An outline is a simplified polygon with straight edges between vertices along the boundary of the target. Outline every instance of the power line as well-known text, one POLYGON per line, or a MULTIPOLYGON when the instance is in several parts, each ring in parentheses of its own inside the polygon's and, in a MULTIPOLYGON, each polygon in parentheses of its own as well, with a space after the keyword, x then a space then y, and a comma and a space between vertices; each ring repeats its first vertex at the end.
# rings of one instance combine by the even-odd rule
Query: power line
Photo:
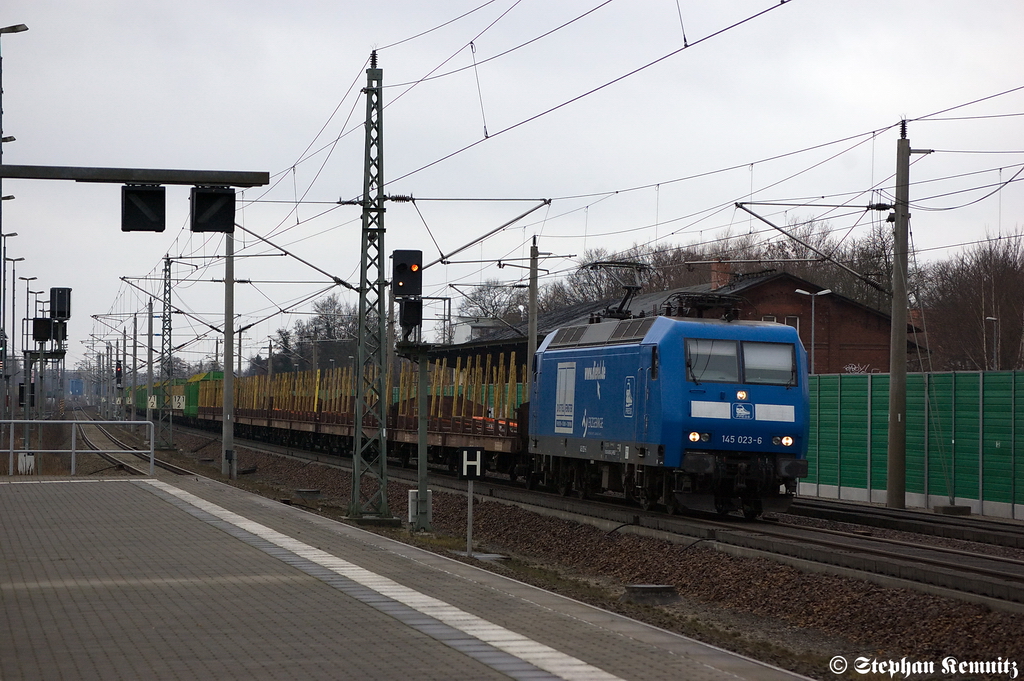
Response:
POLYGON ((944 109, 913 119, 908 119, 908 122, 913 122, 933 120, 945 120, 936 117, 942 114, 992 99, 1023 90, 1024 86, 1019 86, 994 94, 983 97, 961 104, 944 109))
MULTIPOLYGON (((385 86, 385 89, 398 87, 413 86, 429 81, 438 79, 453 75, 500 58, 540 40, 582 19, 611 3, 613 0, 606 1, 582 14, 536 37, 497 54, 470 65, 439 74, 426 76, 417 80, 385 86)), ((466 48, 465 46, 455 53, 457 54, 466 48)), ((468 45, 472 47, 474 43, 470 41, 468 45)))
POLYGON ((492 134, 486 138, 482 138, 420 167, 390 180, 387 184, 392 184, 432 167, 498 136, 516 129, 585 98, 662 62, 685 50, 712 39, 758 18, 790 2, 792 0, 781 0, 781 2, 710 34, 686 46, 670 52, 656 59, 561 103, 504 128, 492 134))
POLYGON ((458 21, 486 7, 497 0, 488 0, 487 2, 452 19, 432 28, 409 37, 376 49, 380 51, 394 47, 424 36, 458 21))
POLYGON ((992 196, 1000 191, 1016 180, 1024 170, 1024 166, 1012 176, 1004 182, 978 187, 956 191, 938 195, 924 199, 936 198, 964 193, 994 186, 993 190, 979 198, 960 205, 947 207, 937 208, 926 207, 915 203, 910 205, 915 209, 935 212, 955 210, 963 208, 980 202, 992 196))

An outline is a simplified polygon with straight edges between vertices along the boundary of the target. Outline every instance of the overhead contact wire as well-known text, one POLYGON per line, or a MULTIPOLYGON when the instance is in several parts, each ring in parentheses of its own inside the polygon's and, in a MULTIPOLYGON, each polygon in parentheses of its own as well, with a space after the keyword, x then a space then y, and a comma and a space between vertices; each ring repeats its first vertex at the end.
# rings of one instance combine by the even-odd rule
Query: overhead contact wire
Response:
POLYGON ((585 98, 664 61, 687 49, 707 41, 756 19, 792 1, 783 0, 778 4, 772 6, 699 39, 691 44, 668 53, 646 64, 636 68, 614 79, 563 102, 498 131, 487 138, 478 140, 388 182, 390 184, 404 179, 438 164, 477 146, 481 143, 527 124, 585 98))

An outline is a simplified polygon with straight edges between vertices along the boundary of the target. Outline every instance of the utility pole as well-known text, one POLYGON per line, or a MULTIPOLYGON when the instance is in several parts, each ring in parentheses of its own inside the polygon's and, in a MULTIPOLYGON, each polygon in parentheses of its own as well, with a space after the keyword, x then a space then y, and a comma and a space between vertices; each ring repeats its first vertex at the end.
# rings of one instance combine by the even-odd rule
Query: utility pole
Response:
POLYGON ((429 363, 428 354, 430 345, 423 343, 418 343, 416 358, 418 365, 417 397, 418 433, 417 456, 417 506, 413 518, 413 530, 431 532, 430 501, 427 481, 428 475, 427 463, 428 459, 428 369, 429 363))
POLYGON ((268 420, 272 418, 273 400, 273 341, 271 338, 268 342, 267 377, 267 396, 266 400, 267 416, 268 420))
POLYGON ((234 309, 233 293, 234 271, 234 253, 233 234, 225 232, 225 302, 224 341, 223 402, 222 431, 222 457, 221 474, 229 476, 232 480, 237 479, 237 463, 235 455, 233 436, 234 389, 233 358, 234 328, 233 323, 234 309))
POLYGON ((138 325, 137 314, 133 314, 133 336, 132 359, 132 368, 131 403, 128 407, 131 421, 137 421, 136 404, 136 395, 138 383, 137 377, 138 365, 138 325))
POLYGON ((117 387, 121 405, 119 420, 128 420, 128 405, 125 397, 124 382, 124 374, 127 368, 127 330, 126 327, 122 329, 121 368, 118 377, 118 383, 117 387))
POLYGON ((537 315, 538 283, 539 252, 537 237, 533 236, 530 254, 530 268, 528 298, 528 336, 527 369, 525 380, 525 399, 530 400, 531 396, 534 359, 537 349, 538 324, 537 315))
POLYGON ((886 507, 901 509, 905 508, 906 488, 906 415, 907 321, 908 299, 907 294, 909 211, 909 179, 910 157, 912 153, 927 154, 932 150, 912 150, 907 135, 906 120, 901 122, 901 136, 897 144, 896 179, 894 213, 894 267, 892 277, 892 296, 891 319, 889 414, 886 507))
POLYGON ((145 418, 147 422, 152 422, 152 409, 154 401, 154 356, 153 303, 151 298, 147 303, 148 321, 148 350, 147 367, 148 367, 147 376, 146 413, 145 418))
POLYGON ((353 454, 352 494, 348 516, 360 519, 365 515, 391 519, 387 497, 386 432, 387 397, 385 393, 386 379, 386 331, 384 247, 384 207, 382 69, 378 68, 376 51, 372 51, 367 71, 364 170, 364 188, 362 202, 362 224, 359 313, 359 342, 357 352, 357 381, 355 412, 355 448, 353 454))
POLYGON ((162 383, 161 396, 159 400, 160 412, 160 422, 157 440, 159 448, 173 448, 173 441, 171 401, 171 386, 173 378, 173 357, 171 303, 171 256, 166 255, 164 261, 163 313, 162 320, 161 353, 162 383))
POLYGON ((886 507, 901 509, 905 508, 906 381, 907 309, 908 304, 906 283, 908 263, 908 222, 910 141, 906 136, 906 121, 901 121, 901 136, 897 144, 896 181, 894 215, 894 265, 892 277, 889 414, 886 507))

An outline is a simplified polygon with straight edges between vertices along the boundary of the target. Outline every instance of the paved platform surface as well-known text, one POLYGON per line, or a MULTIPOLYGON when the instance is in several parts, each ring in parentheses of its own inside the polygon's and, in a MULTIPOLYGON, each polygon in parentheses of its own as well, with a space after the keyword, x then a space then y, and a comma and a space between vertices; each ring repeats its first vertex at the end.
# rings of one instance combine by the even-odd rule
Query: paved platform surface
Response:
POLYGON ((25 481, 17 477, 0 479, 0 679, 149 679, 410 679, 570 679, 574 680, 789 679, 801 677, 473 567, 202 478, 25 481))

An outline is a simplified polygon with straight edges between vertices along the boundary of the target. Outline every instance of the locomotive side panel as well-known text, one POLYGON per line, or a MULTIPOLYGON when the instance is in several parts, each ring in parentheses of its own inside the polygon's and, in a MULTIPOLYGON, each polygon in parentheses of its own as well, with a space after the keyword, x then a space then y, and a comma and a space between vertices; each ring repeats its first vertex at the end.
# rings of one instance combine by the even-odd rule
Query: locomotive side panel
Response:
POLYGON ((547 352, 542 357, 534 383, 535 389, 530 404, 530 451, 534 453, 558 452, 563 456, 581 459, 618 462, 637 461, 646 457, 658 445, 649 440, 649 433, 657 431, 657 424, 650 424, 650 412, 646 409, 645 390, 652 350, 635 345, 581 348, 547 352))

